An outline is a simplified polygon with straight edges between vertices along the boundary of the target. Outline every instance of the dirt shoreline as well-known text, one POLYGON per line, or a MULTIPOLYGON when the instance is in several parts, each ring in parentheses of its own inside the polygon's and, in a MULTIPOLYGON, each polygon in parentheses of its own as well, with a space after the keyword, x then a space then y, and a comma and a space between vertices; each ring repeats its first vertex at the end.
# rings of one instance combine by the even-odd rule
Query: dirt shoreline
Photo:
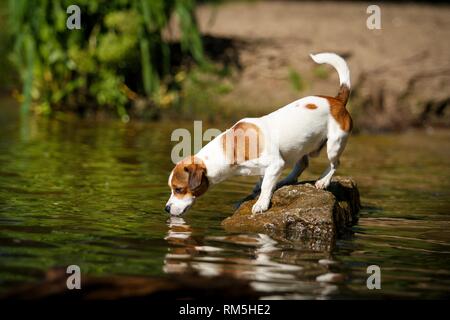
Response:
POLYGON ((312 94, 336 94, 338 85, 337 74, 330 68, 318 68, 309 57, 310 52, 332 51, 342 55, 347 59, 351 69, 353 90, 349 108, 355 120, 357 130, 378 131, 405 129, 414 126, 449 127, 450 77, 450 6, 438 6, 419 4, 381 3, 381 30, 369 30, 366 26, 368 2, 322 2, 239 2, 227 3, 216 6, 204 5, 199 7, 197 15, 202 33, 210 36, 231 39, 237 43, 237 70, 229 81, 232 87, 230 92, 214 98, 215 102, 233 110, 244 109, 250 115, 259 115, 276 109, 298 98, 312 94))

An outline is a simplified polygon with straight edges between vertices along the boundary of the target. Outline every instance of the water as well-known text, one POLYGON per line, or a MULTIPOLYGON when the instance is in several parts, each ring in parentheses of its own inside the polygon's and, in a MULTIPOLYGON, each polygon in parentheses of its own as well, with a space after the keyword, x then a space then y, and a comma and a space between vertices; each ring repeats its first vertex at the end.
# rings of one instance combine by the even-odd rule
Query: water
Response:
MULTIPOLYGON (((232 204, 247 195, 256 179, 236 178, 225 182, 209 191, 185 217, 169 219, 163 208, 169 194, 167 179, 172 166, 169 154, 174 143, 169 140, 173 128, 184 127, 192 131, 193 123, 170 123, 124 124, 113 121, 92 122, 62 117, 53 120, 33 119, 21 122, 14 111, 3 107, 0 122, 0 291, 5 291, 18 285, 38 280, 48 268, 78 264, 83 273, 95 275, 141 275, 164 276, 169 273, 197 273, 205 277, 223 274, 252 281, 252 286, 268 298, 380 298, 384 297, 421 298, 447 298, 450 287, 450 169, 450 131, 414 132, 394 135, 352 136, 337 174, 353 176, 359 184, 363 206, 360 220, 352 235, 339 241, 332 252, 315 252, 297 248, 293 245, 278 243, 263 235, 226 233, 221 227, 220 222, 232 213, 232 204), (382 268, 382 290, 367 290, 367 266, 376 264, 382 268), (341 274, 335 283, 316 282, 316 277, 330 272, 341 274)), ((302 178, 315 179, 327 165, 322 155, 302 178)))

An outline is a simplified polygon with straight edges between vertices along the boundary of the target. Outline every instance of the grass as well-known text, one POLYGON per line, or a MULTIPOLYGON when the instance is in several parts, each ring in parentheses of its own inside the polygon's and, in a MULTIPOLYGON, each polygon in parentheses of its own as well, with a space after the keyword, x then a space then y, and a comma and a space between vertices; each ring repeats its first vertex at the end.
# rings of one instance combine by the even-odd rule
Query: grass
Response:
MULTIPOLYGON (((101 3, 85 0, 78 0, 77 4, 81 10, 81 30, 69 30, 66 26, 66 21, 69 16, 66 12, 66 8, 73 3, 69 0, 38 0, 34 1, 18 0, 10 0, 8 4, 8 15, 7 34, 10 45, 7 52, 1 52, 8 57, 17 72, 22 89, 18 97, 22 104, 23 113, 27 113, 31 110, 42 114, 51 114, 57 111, 73 111, 79 113, 102 111, 113 111, 124 121, 128 120, 130 111, 138 101, 148 109, 158 109, 179 103, 184 82, 174 79, 187 62, 202 65, 207 64, 204 54, 201 38, 194 13, 196 5, 195 0, 134 0, 130 1, 114 0, 101 3), (174 15, 180 23, 179 53, 170 41, 163 37, 163 33, 174 15)), ((4 10, 5 6, 2 2, 2 17, 5 17, 4 10)), ((7 19, 1 19, 1 24, 7 19)))
POLYGON ((292 87, 296 92, 300 92, 304 90, 306 86, 306 84, 303 78, 293 67, 289 68, 288 75, 289 81, 292 87))

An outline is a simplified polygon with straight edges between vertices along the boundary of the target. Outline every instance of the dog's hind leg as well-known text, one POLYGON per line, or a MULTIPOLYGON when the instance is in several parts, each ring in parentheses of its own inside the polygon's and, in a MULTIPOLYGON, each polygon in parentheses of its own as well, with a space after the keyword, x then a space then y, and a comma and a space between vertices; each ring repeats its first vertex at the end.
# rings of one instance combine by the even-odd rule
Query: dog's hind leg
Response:
POLYGON ((257 183, 255 185, 252 191, 253 196, 254 195, 257 195, 259 192, 260 194, 262 182, 263 181, 263 177, 261 177, 257 183))
POLYGON ((277 189, 283 187, 283 186, 293 184, 297 182, 298 178, 303 172, 303 171, 307 169, 309 165, 309 159, 308 155, 304 155, 301 159, 297 161, 292 170, 286 177, 277 183, 276 188, 277 189))
POLYGON ((322 175, 315 183, 315 187, 319 189, 326 189, 330 185, 331 179, 339 165, 339 158, 345 148, 348 136, 348 133, 343 131, 338 131, 333 134, 333 137, 329 137, 327 143, 327 155, 330 162, 329 166, 322 175))

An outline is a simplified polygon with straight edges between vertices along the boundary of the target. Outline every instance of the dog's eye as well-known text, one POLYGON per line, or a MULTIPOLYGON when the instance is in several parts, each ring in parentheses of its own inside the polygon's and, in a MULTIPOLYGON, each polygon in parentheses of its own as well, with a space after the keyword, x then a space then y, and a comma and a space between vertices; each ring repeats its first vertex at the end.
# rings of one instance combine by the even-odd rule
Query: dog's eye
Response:
POLYGON ((179 194, 183 193, 183 189, 181 188, 175 188, 174 191, 174 193, 179 194))

